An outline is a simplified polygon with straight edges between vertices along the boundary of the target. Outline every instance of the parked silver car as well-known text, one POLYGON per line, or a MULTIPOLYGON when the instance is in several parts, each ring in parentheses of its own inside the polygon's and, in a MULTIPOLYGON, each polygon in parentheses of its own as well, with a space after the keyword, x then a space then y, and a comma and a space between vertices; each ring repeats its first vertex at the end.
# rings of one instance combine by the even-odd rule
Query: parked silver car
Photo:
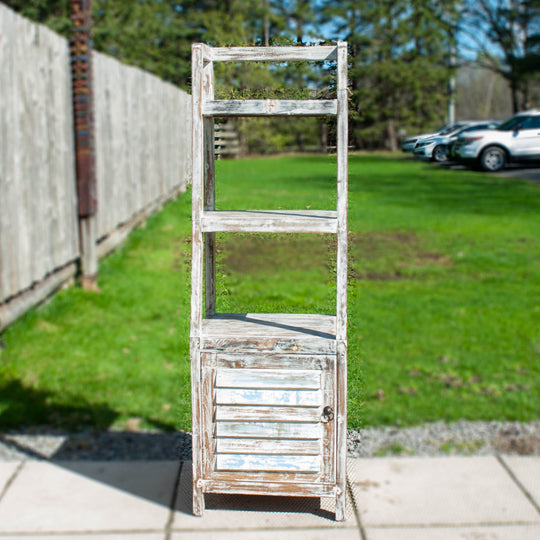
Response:
POLYGON ((503 169, 508 162, 536 161, 540 163, 540 109, 535 109, 516 114, 501 124, 497 128, 489 130, 476 130, 460 135, 455 146, 456 155, 463 161, 471 163, 486 171, 493 172, 503 169))
POLYGON ((470 121, 456 127, 450 131, 434 137, 430 137, 418 141, 414 149, 414 155, 419 158, 426 159, 441 163, 447 161, 451 158, 449 146, 455 141, 460 134, 465 133, 469 131, 481 129, 494 129, 498 124, 498 122, 492 121, 470 121))
POLYGON ((457 126, 457 122, 447 124, 438 130, 434 132, 430 133, 426 133, 409 137, 405 139, 401 142, 401 147, 402 151, 407 152, 413 152, 416 145, 418 141, 431 137, 436 136, 444 132, 457 126))

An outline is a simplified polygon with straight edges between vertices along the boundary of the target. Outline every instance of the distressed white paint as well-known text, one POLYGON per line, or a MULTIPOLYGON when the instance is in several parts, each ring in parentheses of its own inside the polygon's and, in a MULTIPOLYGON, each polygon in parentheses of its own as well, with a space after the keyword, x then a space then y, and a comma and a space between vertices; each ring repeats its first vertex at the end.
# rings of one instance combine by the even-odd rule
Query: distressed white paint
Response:
POLYGON ((283 389, 313 389, 318 390, 321 386, 321 373, 313 370, 293 370, 281 371, 273 369, 230 369, 222 368, 217 371, 215 385, 218 388, 265 388, 270 389, 274 388, 283 389))
MULTIPOLYGON (((193 155, 197 171, 193 194, 193 246, 192 314, 191 327, 194 452, 202 454, 194 466, 194 513, 201 514, 204 506, 203 492, 226 492, 267 494, 336 496, 336 519, 344 519, 344 464, 342 448, 336 449, 336 445, 344 445, 343 433, 346 426, 346 391, 338 386, 346 386, 346 327, 347 137, 346 43, 335 47, 211 48, 198 43, 193 49, 194 88, 193 127, 194 141, 200 141, 202 122, 209 126, 214 116, 256 116, 269 115, 338 116, 337 211, 215 211, 211 182, 201 193, 203 168, 213 175, 213 157, 207 156, 203 163, 202 143, 193 155), (213 313, 213 298, 206 299, 206 314, 202 317, 202 264, 198 245, 203 233, 209 238, 217 231, 333 233, 337 235, 337 315, 217 314, 213 313), (337 100, 244 100, 217 101, 200 85, 204 72, 209 72, 214 61, 331 60, 338 60, 337 100), (337 412, 335 421, 321 423, 321 413, 324 406, 330 406, 337 412)), ((211 252, 206 259, 206 292, 213 296, 215 288, 211 252)), ((211 241, 206 243, 207 250, 216 250, 211 241)))
POLYGON ((320 456, 314 456, 266 455, 240 455, 228 454, 216 456, 216 466, 217 470, 238 470, 247 471, 251 470, 258 471, 286 471, 309 472, 318 472, 320 469, 320 456))
POLYGON ((272 454, 313 455, 320 455, 321 451, 321 445, 319 440, 304 440, 302 441, 281 439, 276 445, 276 441, 271 439, 250 439, 220 438, 216 440, 216 454, 272 454))
POLYGON ((216 231, 225 232, 279 232, 302 233, 337 233, 337 215, 336 211, 282 210, 253 210, 251 211, 220 211, 204 212, 202 218, 202 228, 204 232, 216 231))
POLYGON ((224 47, 208 48, 207 53, 209 60, 220 61, 322 61, 330 61, 336 59, 336 46, 330 46, 304 47, 285 46, 281 47, 224 47))
POLYGON ((216 407, 215 416, 216 421, 226 420, 231 421, 276 421, 299 422, 318 422, 321 418, 322 411, 320 407, 307 407, 303 406, 299 407, 261 406, 222 406, 216 407))
POLYGON ((269 99, 267 100, 211 100, 203 103, 202 110, 203 116, 217 116, 221 117, 242 116, 334 116, 337 112, 337 100, 283 100, 269 99))
MULTIPOLYGON (((302 370, 318 370, 325 376, 334 369, 336 360, 335 355, 329 354, 300 354, 296 353, 284 354, 276 353, 274 350, 271 359, 271 368, 281 370, 301 369, 302 370)), ((255 352, 248 352, 244 351, 239 353, 219 352, 203 352, 205 367, 210 368, 259 369, 268 367, 267 358, 265 351, 255 352)))
MULTIPOLYGON (((287 340, 294 340, 301 347, 303 341, 315 340, 319 342, 328 341, 335 343, 335 329, 336 321, 335 316, 311 314, 275 314, 252 313, 248 314, 217 314, 202 321, 201 336, 210 340, 224 340, 240 338, 247 341, 252 337, 258 339, 261 343, 261 338, 287 340)), ((293 352, 301 353, 299 349, 293 352)))
POLYGON ((230 471, 215 473, 212 478, 203 480, 202 485, 205 493, 235 493, 253 495, 276 495, 306 497, 336 497, 336 486, 332 483, 320 483, 318 475, 304 473, 284 472, 230 471), (283 478, 292 476, 296 477, 291 480, 284 481, 283 478))
POLYGON ((321 405, 323 393, 319 390, 267 390, 245 389, 236 389, 220 388, 215 390, 215 400, 216 404, 232 405, 260 405, 283 406, 304 406, 308 407, 321 405))
POLYGON ((322 434, 322 428, 320 423, 297 423, 275 422, 217 422, 215 433, 216 437, 243 437, 266 438, 303 439, 319 439, 322 434))

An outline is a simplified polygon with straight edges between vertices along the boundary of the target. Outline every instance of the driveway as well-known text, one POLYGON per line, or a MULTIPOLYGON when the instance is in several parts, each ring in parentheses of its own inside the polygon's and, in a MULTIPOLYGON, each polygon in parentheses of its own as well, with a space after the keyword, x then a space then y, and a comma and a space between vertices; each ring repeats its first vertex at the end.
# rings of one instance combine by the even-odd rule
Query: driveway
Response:
POLYGON ((511 178, 519 178, 528 180, 540 183, 540 164, 535 163, 530 165, 520 165, 514 164, 510 165, 504 170, 496 174, 506 177, 511 178))
MULTIPOLYGON (((535 163, 533 164, 510 164, 502 171, 495 173, 485 173, 508 178, 516 178, 528 180, 533 182, 540 183, 540 163, 535 163)), ((453 162, 441 163, 442 166, 455 170, 464 170, 469 169, 465 165, 453 162)))

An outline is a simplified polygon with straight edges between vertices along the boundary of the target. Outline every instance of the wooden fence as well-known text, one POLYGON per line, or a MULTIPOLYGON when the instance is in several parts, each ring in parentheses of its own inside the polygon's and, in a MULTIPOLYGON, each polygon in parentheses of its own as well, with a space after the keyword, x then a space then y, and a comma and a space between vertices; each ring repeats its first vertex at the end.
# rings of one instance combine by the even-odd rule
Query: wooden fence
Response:
MULTIPOLYGON (((45 27, 31 23, 0 3, 0 330, 75 275, 80 257, 79 227, 77 209, 69 43, 45 27)), ((103 255, 124 239, 130 229, 169 199, 176 196, 185 189, 190 178, 190 151, 191 99, 188 94, 148 73, 124 65, 102 54, 93 53, 97 189, 98 207, 96 218, 99 254, 103 255)))

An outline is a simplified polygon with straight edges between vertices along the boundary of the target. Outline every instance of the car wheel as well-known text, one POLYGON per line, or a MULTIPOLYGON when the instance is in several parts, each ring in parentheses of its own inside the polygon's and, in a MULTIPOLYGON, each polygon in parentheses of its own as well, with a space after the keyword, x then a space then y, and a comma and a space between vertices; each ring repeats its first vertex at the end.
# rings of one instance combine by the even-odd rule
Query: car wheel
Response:
POLYGON ((447 161, 447 157, 446 148, 444 145, 438 145, 433 149, 432 156, 432 160, 439 163, 447 161))
POLYGON ((497 146, 490 146, 483 150, 480 157, 480 166, 484 171, 493 172, 500 171, 505 167, 507 158, 506 153, 503 149, 497 146))

